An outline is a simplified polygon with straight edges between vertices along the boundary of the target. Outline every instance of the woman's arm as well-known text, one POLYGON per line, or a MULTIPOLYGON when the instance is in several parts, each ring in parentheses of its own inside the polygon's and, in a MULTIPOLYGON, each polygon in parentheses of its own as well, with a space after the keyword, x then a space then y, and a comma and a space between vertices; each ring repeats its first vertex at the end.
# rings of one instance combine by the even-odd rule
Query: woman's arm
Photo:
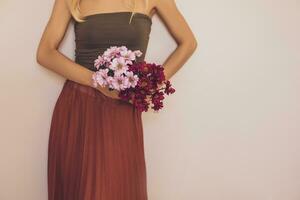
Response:
POLYGON ((155 2, 154 8, 158 14, 165 24, 167 28, 177 43, 177 47, 170 55, 166 60, 163 65, 165 69, 166 80, 169 80, 184 64, 193 53, 197 46, 197 42, 195 37, 193 33, 182 15, 178 9, 174 0, 154 0, 155 2))
MULTIPOLYGON (((92 71, 76 63, 58 51, 59 46, 64 36, 69 23, 71 19, 71 15, 69 9, 68 9, 66 0, 55 0, 54 6, 49 20, 46 27, 44 31, 37 50, 36 57, 38 63, 43 66, 63 76, 68 79, 81 84, 93 87, 92 82, 92 71)), ((102 87, 98 86, 98 90, 104 94, 110 97, 114 98, 118 98, 116 92, 109 91, 107 87, 102 87)))
POLYGON ((44 31, 37 50, 36 57, 38 63, 43 66, 65 77, 66 78, 85 85, 92 86, 91 76, 93 72, 74 62, 70 59, 59 52, 58 48, 65 34, 66 30, 71 18, 71 15, 68 9, 66 0, 55 0, 54 6, 49 20, 44 31))

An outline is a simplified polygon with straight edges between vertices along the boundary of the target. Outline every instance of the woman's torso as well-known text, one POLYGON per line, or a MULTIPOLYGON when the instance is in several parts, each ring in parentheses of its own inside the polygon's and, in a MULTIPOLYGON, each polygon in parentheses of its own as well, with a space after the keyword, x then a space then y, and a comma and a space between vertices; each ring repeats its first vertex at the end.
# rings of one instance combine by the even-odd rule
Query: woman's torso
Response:
POLYGON ((75 43, 76 47, 75 52, 75 62, 80 64, 89 69, 95 71, 94 62, 98 55, 102 53, 111 46, 125 46, 129 49, 134 50, 139 50, 143 53, 142 57, 139 57, 139 61, 144 60, 147 49, 152 22, 151 18, 147 15, 142 13, 135 13, 130 24, 129 22, 132 12, 113 12, 109 13, 100 13, 88 15, 87 14, 85 22, 79 22, 75 21, 74 25, 75 37, 75 43))

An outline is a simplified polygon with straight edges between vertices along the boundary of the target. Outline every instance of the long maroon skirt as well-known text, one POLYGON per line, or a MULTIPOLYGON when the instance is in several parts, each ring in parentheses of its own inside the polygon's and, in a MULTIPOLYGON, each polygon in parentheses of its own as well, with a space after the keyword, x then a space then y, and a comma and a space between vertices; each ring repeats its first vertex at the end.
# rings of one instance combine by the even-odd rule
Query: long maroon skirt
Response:
POLYGON ((48 200, 147 200, 146 169, 144 153, 143 134, 143 129, 141 117, 141 112, 135 109, 133 105, 124 101, 108 97, 92 87, 86 86, 67 79, 54 107, 50 130, 48 150, 48 200))

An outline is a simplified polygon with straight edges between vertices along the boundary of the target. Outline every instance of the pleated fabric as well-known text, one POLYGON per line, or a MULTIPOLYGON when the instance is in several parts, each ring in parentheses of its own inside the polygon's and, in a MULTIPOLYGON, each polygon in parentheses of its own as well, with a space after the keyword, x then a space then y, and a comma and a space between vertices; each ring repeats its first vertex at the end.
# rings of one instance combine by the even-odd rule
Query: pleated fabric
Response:
POLYGON ((132 104, 121 100, 109 98, 94 88, 77 83, 67 79, 64 84, 54 108, 51 123, 48 148, 48 200, 147 200, 146 170, 146 166, 144 154, 143 129, 141 114, 132 104))
MULTIPOLYGON (((48 200, 147 200, 146 169, 143 141, 143 130, 141 114, 132 104, 124 101, 110 98, 94 88, 77 83, 67 79, 58 98, 53 111, 48 146, 48 200)), ((141 50, 143 54, 139 61, 144 60, 147 49, 152 22, 151 18, 141 13, 135 13, 132 23, 128 23, 132 12, 115 12, 113 13, 100 13, 87 16, 85 22, 79 23, 75 21, 74 25, 75 39, 75 62, 92 71, 96 71, 92 62, 110 46, 125 46, 132 50, 141 50)))

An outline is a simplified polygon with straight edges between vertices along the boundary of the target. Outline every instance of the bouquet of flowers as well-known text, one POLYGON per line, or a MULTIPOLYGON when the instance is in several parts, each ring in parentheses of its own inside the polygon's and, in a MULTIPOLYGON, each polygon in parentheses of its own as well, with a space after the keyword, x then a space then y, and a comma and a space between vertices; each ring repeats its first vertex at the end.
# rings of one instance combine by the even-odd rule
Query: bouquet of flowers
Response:
POLYGON ((163 101, 165 94, 169 95, 175 92, 175 90, 172 86, 169 80, 165 80, 164 69, 162 66, 154 63, 146 63, 145 61, 137 62, 137 58, 141 56, 142 52, 139 50, 131 51, 125 46, 112 46, 105 51, 102 55, 98 55, 97 59, 94 60, 94 67, 97 69, 93 76, 94 84, 95 88, 98 84, 103 87, 108 86, 109 90, 117 90, 120 98, 122 100, 130 102, 141 112, 148 111, 149 107, 156 111, 160 110, 163 106, 163 101))

